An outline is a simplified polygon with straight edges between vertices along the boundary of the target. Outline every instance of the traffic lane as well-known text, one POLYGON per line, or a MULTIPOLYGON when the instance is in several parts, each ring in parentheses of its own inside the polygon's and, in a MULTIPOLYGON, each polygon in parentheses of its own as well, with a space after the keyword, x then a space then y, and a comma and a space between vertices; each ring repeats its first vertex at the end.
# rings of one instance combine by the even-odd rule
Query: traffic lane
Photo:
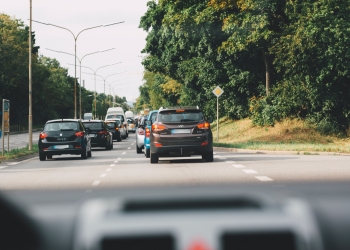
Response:
POLYGON ((220 152, 221 159, 225 159, 227 161, 234 161, 233 166, 237 165, 238 169, 247 173, 254 177, 259 176, 267 176, 277 183, 302 182, 327 182, 350 181, 350 171, 349 156, 331 155, 277 155, 246 153, 240 153, 220 152))
POLYGON ((98 148, 94 149, 92 153, 92 157, 86 160, 82 160, 79 155, 69 155, 53 156, 53 159, 42 161, 37 157, 22 162, 0 163, 0 190, 13 190, 36 189, 40 190, 51 189, 87 189, 91 187, 96 175, 102 171, 104 171, 109 167, 111 160, 115 160, 122 155, 122 148, 128 149, 126 148, 131 144, 127 140, 123 142, 118 142, 116 147, 111 150, 102 150, 98 148))

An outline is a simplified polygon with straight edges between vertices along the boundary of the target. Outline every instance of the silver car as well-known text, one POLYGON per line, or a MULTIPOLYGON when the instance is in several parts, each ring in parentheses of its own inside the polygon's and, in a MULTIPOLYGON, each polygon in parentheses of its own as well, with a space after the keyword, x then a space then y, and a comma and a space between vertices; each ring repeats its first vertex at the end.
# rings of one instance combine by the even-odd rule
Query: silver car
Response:
POLYGON ((137 127, 136 130, 136 152, 138 153, 142 153, 142 149, 144 149, 144 144, 145 130, 145 124, 147 120, 147 116, 143 116, 145 117, 142 117, 140 122, 139 122, 137 127))

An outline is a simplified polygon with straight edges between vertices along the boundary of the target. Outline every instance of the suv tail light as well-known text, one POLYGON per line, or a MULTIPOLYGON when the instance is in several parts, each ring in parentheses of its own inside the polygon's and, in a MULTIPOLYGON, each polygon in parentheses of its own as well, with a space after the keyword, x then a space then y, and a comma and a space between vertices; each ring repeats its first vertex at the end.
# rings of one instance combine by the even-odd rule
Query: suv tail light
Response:
POLYGON ((41 132, 39 136, 40 139, 44 139, 49 136, 48 135, 48 134, 44 132, 41 132))
POLYGON ((153 124, 152 126, 152 130, 155 132, 159 132, 166 129, 166 126, 158 124, 153 124))
POLYGON ((147 126, 145 130, 145 135, 147 138, 150 137, 150 130, 147 126))
POLYGON ((83 137, 84 136, 84 132, 80 131, 78 132, 76 132, 75 135, 77 137, 83 137))
POLYGON ((205 123, 201 123, 196 126, 200 129, 209 129, 210 127, 210 123, 208 122, 203 122, 205 123))

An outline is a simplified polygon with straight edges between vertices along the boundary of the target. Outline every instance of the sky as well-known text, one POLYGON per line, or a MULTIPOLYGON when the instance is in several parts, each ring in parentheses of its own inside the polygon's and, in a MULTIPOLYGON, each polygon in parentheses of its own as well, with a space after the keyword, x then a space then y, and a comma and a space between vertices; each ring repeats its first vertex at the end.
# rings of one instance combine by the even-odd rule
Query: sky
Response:
MULTIPOLYGON (((142 50, 145 46, 147 33, 138 27, 141 18, 147 10, 147 0, 93 0, 32 0, 32 19, 44 23, 49 23, 69 29, 75 35, 87 28, 119 22, 123 23, 110 26, 91 29, 81 32, 76 41, 77 49, 77 58, 82 59, 81 65, 89 68, 83 68, 81 77, 85 82, 86 89, 100 93, 115 94, 121 97, 125 96, 128 102, 134 102, 139 95, 138 87, 143 84, 142 50), (107 50, 115 48, 109 51, 88 55, 90 53, 107 50), (97 77, 96 85, 93 74, 95 70, 97 77), (105 85, 102 77, 105 78, 105 85), (116 64, 109 66, 105 65, 116 64)), ((69 75, 74 77, 74 37, 69 31, 49 25, 45 25, 33 22, 32 29, 35 33, 36 45, 40 47, 38 54, 57 59, 63 68, 68 68, 69 75), (72 55, 55 52, 50 50, 61 51, 72 55)), ((22 21, 29 26, 30 0, 2 0, 0 6, 0 12, 22 21)), ((77 78, 80 78, 79 67, 79 60, 77 60, 77 78)), ((33 82, 33 89, 35 92, 35 82, 33 82)))

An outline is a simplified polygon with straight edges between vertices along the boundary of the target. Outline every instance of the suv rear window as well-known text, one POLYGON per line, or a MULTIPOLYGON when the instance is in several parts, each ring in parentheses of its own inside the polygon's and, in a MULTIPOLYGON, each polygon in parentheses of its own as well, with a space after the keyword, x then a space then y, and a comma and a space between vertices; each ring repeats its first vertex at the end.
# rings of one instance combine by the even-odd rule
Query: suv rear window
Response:
POLYGON ((102 122, 98 123, 97 122, 89 123, 85 123, 84 121, 83 125, 84 123, 85 128, 95 129, 99 129, 104 128, 103 124, 102 122))
POLYGON ((79 124, 76 122, 56 122, 54 123, 49 123, 45 124, 44 131, 79 131, 79 124))
POLYGON ((174 123, 181 122, 198 122, 204 120, 203 115, 199 110, 171 110, 169 111, 164 111, 159 113, 158 117, 158 121, 167 123, 168 122, 174 123))
POLYGON ((124 116, 122 115, 107 115, 106 120, 109 119, 120 119, 123 123, 124 121, 124 116))

